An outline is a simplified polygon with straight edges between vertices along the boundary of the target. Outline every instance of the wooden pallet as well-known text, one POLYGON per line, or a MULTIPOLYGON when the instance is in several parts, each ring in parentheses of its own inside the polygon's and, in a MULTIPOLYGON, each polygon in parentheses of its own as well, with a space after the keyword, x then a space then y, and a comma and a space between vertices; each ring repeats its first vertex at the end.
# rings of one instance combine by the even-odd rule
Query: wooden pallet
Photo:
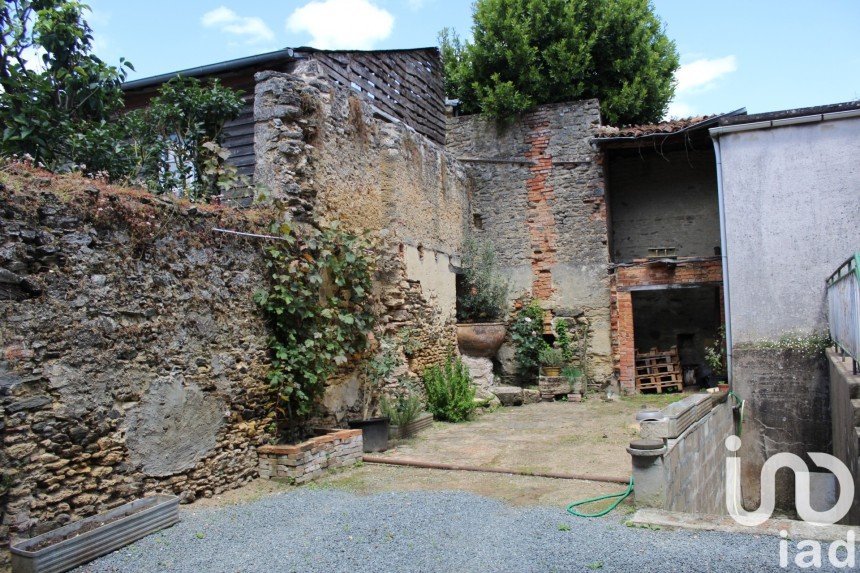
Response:
POLYGON ((638 390, 654 390, 658 393, 674 388, 680 391, 683 390, 683 379, 677 347, 673 346, 668 350, 660 350, 653 348, 645 353, 637 353, 635 366, 636 370, 636 386, 638 390))

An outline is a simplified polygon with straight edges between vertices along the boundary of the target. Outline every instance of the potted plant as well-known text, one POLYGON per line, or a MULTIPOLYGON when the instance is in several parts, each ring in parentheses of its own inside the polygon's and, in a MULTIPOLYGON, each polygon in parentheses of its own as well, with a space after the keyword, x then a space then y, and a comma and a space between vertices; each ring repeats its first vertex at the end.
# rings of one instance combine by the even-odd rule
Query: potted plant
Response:
POLYGON ((564 355, 562 349, 551 346, 547 344, 539 351, 539 359, 542 375, 548 377, 560 377, 561 370, 565 363, 564 355))
POLYGON ((716 385, 721 392, 727 392, 729 388, 725 366, 726 349, 725 336, 725 328, 723 325, 719 330, 718 336, 713 345, 705 347, 705 360, 712 372, 716 385))
POLYGON ((498 274, 495 250, 491 243, 468 239, 464 244, 462 258, 462 274, 457 297, 457 328, 458 344, 461 352, 466 355, 480 357, 491 357, 495 355, 504 341, 506 333, 505 323, 501 321, 507 310, 508 283, 498 274))
POLYGON ((381 402, 382 414, 390 419, 389 433, 391 437, 399 439, 411 437, 419 430, 429 426, 432 422, 432 414, 423 412, 424 405, 419 395, 407 388, 393 399, 383 398, 381 402))

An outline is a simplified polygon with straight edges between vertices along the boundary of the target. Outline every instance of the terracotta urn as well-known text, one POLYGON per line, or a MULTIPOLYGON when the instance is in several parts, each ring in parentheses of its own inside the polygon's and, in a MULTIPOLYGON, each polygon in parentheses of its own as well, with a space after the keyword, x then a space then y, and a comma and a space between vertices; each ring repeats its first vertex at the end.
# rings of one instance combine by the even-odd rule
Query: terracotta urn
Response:
POLYGON ((494 357, 504 341, 506 334, 506 323, 497 322, 495 323, 467 323, 457 324, 457 335, 460 352, 466 355, 476 357, 494 357))

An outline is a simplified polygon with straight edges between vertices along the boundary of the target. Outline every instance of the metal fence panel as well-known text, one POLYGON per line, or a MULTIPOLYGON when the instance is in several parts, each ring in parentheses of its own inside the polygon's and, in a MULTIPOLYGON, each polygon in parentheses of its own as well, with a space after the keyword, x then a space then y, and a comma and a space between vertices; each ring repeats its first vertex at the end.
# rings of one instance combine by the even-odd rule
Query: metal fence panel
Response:
POLYGON ((860 361, 860 253, 857 253, 840 266, 827 280, 827 295, 829 314, 829 322, 830 336, 841 349, 851 355, 855 361, 860 361))

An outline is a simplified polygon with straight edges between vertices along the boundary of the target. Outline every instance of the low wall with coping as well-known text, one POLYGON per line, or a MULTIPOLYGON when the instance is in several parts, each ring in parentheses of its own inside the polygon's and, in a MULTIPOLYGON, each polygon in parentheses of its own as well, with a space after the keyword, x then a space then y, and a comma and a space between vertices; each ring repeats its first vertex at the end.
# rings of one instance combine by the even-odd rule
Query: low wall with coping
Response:
POLYGON ((718 515, 727 513, 725 502, 727 451, 724 444, 725 439, 734 432, 734 419, 731 405, 724 396, 712 398, 712 408, 696 408, 699 417, 675 438, 651 439, 632 442, 628 451, 632 456, 636 506, 655 508, 670 511, 718 515), (640 450, 636 448, 637 442, 648 442, 647 449, 640 450))
POLYGON ((295 445, 266 445, 258 448, 259 470, 260 477, 269 479, 274 478, 285 478, 296 484, 308 482, 322 475, 326 470, 352 465, 361 460, 363 447, 362 430, 336 430, 295 445))
MULTIPOLYGON (((860 375, 853 374, 850 356, 844 359, 831 349, 827 353, 830 382, 830 398, 833 442, 833 455, 845 463, 854 477, 855 492, 860 492, 860 375)), ((841 523, 848 525, 860 525, 860 495, 856 495, 851 509, 841 523)))

